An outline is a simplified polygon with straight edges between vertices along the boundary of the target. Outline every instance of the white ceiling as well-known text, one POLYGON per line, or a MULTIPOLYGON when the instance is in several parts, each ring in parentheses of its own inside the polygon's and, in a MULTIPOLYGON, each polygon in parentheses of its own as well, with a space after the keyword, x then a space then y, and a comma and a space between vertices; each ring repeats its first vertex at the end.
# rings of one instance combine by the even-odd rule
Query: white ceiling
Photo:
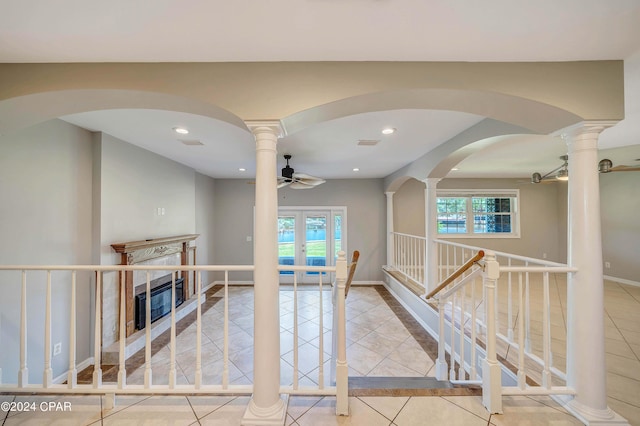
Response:
MULTIPOLYGON (((104 3, 92 0, 3 0, 0 18, 0 62, 219 61, 397 61, 556 61, 625 59, 625 120, 601 136, 601 148, 630 147, 631 151, 619 158, 625 164, 640 157, 636 147, 640 141, 640 0, 539 0, 535 2, 504 0, 481 2, 473 0, 233 0, 160 0, 152 2, 113 0, 104 3)), ((320 124, 286 137, 280 144, 279 151, 292 153, 295 170, 328 178, 351 177, 383 177, 477 122, 481 117, 454 112, 405 110, 362 114, 320 124), (357 147, 357 139, 380 139, 376 147, 357 147), (396 134, 384 137, 379 130, 389 125, 398 129, 396 134)), ((189 114, 142 110, 113 110, 68 116, 64 119, 92 130, 99 130, 181 162, 213 177, 252 177, 255 165, 253 143, 249 135, 224 123, 189 114), (186 139, 199 139, 204 146, 183 146, 170 129, 183 124, 193 131, 186 139)), ((555 167, 565 147, 551 139, 512 138, 501 142, 501 150, 483 151, 461 162, 457 176, 488 176, 498 168, 505 175, 529 176, 532 171, 555 167)))

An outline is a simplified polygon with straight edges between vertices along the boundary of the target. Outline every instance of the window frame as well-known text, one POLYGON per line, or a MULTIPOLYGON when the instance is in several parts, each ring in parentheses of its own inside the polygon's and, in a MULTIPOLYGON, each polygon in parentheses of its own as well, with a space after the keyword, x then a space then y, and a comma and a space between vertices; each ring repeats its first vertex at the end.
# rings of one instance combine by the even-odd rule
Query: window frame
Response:
MULTIPOLYGON (((520 238, 520 191, 516 189, 443 189, 436 191, 436 208, 437 210, 437 201, 442 198, 466 198, 466 226, 467 232, 463 233, 441 233, 437 231, 437 238, 470 238, 505 239, 520 238), (511 232, 479 233, 474 232, 474 218, 472 198, 512 198, 510 215, 511 219, 511 232)), ((436 221, 439 213, 436 211, 436 221)))

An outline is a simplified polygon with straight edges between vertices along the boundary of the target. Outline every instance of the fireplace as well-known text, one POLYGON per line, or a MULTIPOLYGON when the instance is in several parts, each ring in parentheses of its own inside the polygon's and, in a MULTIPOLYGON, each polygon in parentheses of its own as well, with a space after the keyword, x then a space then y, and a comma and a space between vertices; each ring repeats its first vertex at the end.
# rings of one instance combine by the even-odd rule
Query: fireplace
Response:
MULTIPOLYGON (((170 276, 163 277, 151 283, 151 288, 150 293, 151 299, 150 303, 151 309, 151 321, 152 323, 171 312, 172 286, 172 281, 170 276)), ((147 297, 146 286, 139 286, 139 290, 135 294, 135 327, 139 330, 144 329, 146 324, 146 301, 147 297)), ((184 278, 179 278, 175 280, 175 306, 176 308, 184 302, 184 278)))

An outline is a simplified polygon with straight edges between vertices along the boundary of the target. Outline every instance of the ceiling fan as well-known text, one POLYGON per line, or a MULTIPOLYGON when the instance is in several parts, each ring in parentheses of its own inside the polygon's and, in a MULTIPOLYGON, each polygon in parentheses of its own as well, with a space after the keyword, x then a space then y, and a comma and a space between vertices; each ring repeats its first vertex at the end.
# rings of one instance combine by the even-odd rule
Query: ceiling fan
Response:
MULTIPOLYGON (((543 175, 537 172, 533 173, 530 182, 535 184, 558 180, 565 181, 569 180, 568 165, 568 155, 563 155, 558 158, 563 161, 562 165, 543 175)), ((613 167, 612 161, 608 159, 602 159, 598 164, 598 171, 601 173, 605 173, 623 171, 640 171, 640 166, 630 166, 620 165, 613 167)))
POLYGON ((302 173, 297 173, 289 164, 289 160, 293 157, 289 154, 285 154, 284 157, 286 161, 286 166, 281 171, 281 176, 278 180, 278 189, 287 186, 293 189, 311 189, 327 181, 323 179, 302 173))

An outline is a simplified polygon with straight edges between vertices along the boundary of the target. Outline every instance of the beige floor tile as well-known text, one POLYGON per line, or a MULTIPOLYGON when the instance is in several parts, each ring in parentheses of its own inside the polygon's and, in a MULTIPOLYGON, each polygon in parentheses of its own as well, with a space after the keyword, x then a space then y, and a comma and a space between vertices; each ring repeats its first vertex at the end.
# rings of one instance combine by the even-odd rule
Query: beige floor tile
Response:
POLYGON ((631 426, 640 426, 640 407, 631 405, 622 401, 617 400, 612 398, 608 398, 607 402, 609 407, 628 421, 631 426))
POLYGON ((357 343, 355 343, 347 348, 347 357, 350 368, 352 367, 358 371, 367 374, 382 361, 385 357, 377 353, 372 351, 357 343))
POLYGON ((434 425, 461 426, 486 425, 488 421, 471 412, 440 397, 411 397, 401 410, 395 419, 393 419, 394 423, 399 426, 412 426, 429 423, 434 425))
POLYGON ((409 399, 409 397, 359 397, 360 400, 384 416, 388 419, 394 419, 409 399))
POLYGON ((22 404, 22 411, 9 412, 5 421, 5 411, 0 412, 0 417, 4 420, 3 425, 58 425, 62 426, 71 425, 86 425, 100 420, 101 416, 101 403, 100 396, 73 396, 69 395, 59 396, 15 396, 14 402, 17 404, 22 404), (24 407, 29 407, 27 411, 24 407))
POLYGON ((323 397, 315 396, 290 396, 287 411, 288 415, 295 421, 323 399, 323 397))
POLYGON ((236 399, 238 397, 230 396, 195 396, 187 396, 188 401, 190 404, 198 419, 206 416, 214 411, 236 399))
POLYGON ((388 419, 365 403, 356 398, 349 398, 350 416, 335 416, 335 398, 331 397, 325 397, 296 420, 298 425, 303 426, 327 426, 331 425, 376 426, 388 426, 390 423, 390 419, 388 419))
POLYGON ((200 425, 207 426, 236 426, 240 425, 250 399, 249 397, 238 397, 221 406, 214 411, 199 419, 200 425))
POLYGON ((182 396, 155 396, 128 407, 104 419, 103 424, 108 426, 113 425, 121 426, 126 425, 189 425, 198 420, 186 397, 182 396))
POLYGON ((614 373, 607 373, 607 396, 634 406, 640 407, 640 382, 614 373))
POLYGON ((490 424, 510 426, 511 425, 537 425, 544 426, 552 424, 555 425, 581 425, 582 423, 562 409, 559 405, 555 408, 530 398, 521 396, 515 397, 503 397, 503 414, 499 415, 493 414, 490 419, 490 424))

